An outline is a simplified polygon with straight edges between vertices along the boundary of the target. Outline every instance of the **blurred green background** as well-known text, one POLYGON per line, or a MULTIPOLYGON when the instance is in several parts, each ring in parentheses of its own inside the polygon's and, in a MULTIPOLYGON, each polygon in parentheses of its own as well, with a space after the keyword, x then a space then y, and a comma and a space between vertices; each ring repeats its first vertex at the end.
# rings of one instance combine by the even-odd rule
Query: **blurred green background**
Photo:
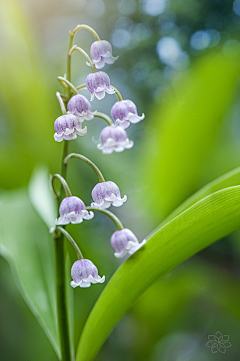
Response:
MULTIPOLYGON (((53 123, 61 113, 54 93, 61 90, 56 78, 66 73, 66 56, 68 45, 68 32, 81 22, 90 25, 99 33, 101 38, 112 42, 114 56, 120 56, 116 63, 103 69, 109 74, 112 84, 120 90, 125 98, 136 102, 139 113, 145 112, 145 120, 127 130, 130 139, 135 140, 134 148, 119 154, 104 155, 95 147, 105 121, 97 118, 88 123, 88 135, 70 143, 70 151, 79 152, 93 160, 102 171, 106 179, 118 183, 122 195, 127 194, 128 202, 122 207, 114 210, 126 227, 131 228, 141 241, 173 210, 189 196, 213 179, 240 165, 240 117, 239 94, 240 54, 240 1, 220 0, 211 1, 203 0, 84 0, 56 1, 0 0, 0 154, 1 175, 0 180, 0 228, 5 211, 1 200, 11 198, 10 209, 13 215, 9 220, 9 234, 17 234, 18 216, 13 194, 15 189, 26 188, 36 166, 46 165, 51 173, 58 172, 62 145, 53 140, 53 123)), ((240 233, 237 232, 200 253, 174 270, 166 277, 149 288, 117 326, 96 358, 97 361, 117 360, 181 361, 220 360, 238 361, 240 352, 240 297, 239 276, 240 233), (219 331, 228 336, 233 346, 223 354, 214 354, 205 346, 209 335, 219 331)), ((20 295, 8 264, 4 258, 0 258, 1 276, 0 314, 1 320, 1 360, 36 361, 56 361, 57 357, 42 329, 20 295)), ((113 223, 98 213, 92 221, 67 228, 79 244, 86 258, 91 258, 108 280, 121 262, 115 259, 108 239, 115 230, 113 223)), ((69 165, 68 180, 73 193, 77 195, 88 205, 91 201, 91 190, 98 180, 86 164, 73 160, 69 165)), ((104 285, 98 285, 87 290, 75 289, 75 344, 77 342, 84 323, 104 285)), ((84 82, 89 70, 80 54, 73 54, 73 83, 77 85, 84 82)), ((108 94, 101 102, 94 100, 91 107, 110 115, 110 110, 116 99, 108 94)), ((29 221, 20 234, 33 234, 33 242, 41 236, 42 228, 47 235, 47 228, 42 222, 37 228, 29 221)), ((93 39, 90 33, 83 30, 76 35, 75 41, 88 52, 93 39)), ((29 216, 23 209, 20 219, 24 225, 29 216)), ((69 247, 71 262, 75 261, 75 255, 69 247)), ((42 265, 46 272, 48 266, 42 265)))

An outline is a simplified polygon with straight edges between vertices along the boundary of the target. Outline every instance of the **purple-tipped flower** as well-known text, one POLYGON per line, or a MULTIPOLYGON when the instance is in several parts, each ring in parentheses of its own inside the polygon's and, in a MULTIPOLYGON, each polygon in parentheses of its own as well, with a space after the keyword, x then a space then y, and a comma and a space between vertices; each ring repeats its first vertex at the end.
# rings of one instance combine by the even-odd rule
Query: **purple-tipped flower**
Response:
POLYGON ((75 224, 80 223, 85 219, 89 220, 93 218, 94 214, 90 210, 90 212, 87 211, 84 203, 81 199, 75 196, 70 196, 72 197, 68 197, 64 198, 60 205, 59 211, 60 215, 60 217, 55 221, 56 225, 65 225, 70 223, 75 224))
POLYGON ((124 129, 128 128, 130 125, 130 123, 137 123, 143 119, 144 119, 145 115, 139 116, 137 112, 137 108, 135 104, 130 100, 125 100, 117 102, 113 105, 113 106, 111 110, 111 114, 116 124, 120 126, 124 129))
POLYGON ((100 71, 99 72, 91 73, 87 76, 86 81, 86 86, 91 96, 91 102, 94 98, 95 95, 99 101, 105 97, 105 91, 109 94, 114 94, 115 92, 111 85, 110 84, 110 79, 108 75, 104 72, 100 71))
MULTIPOLYGON (((92 59, 93 62, 97 69, 100 69, 104 67, 105 63, 108 64, 112 64, 118 59, 118 55, 117 57, 113 57, 112 52, 112 47, 110 43, 108 41, 104 40, 99 40, 101 41, 96 41, 92 43, 91 47, 90 52, 92 59)), ((90 65, 89 63, 86 64, 90 65)))
POLYGON ((118 230, 112 234, 110 241, 112 246, 115 251, 114 255, 118 258, 122 258, 124 256, 128 253, 131 255, 137 251, 142 245, 146 243, 146 240, 143 240, 142 243, 139 243, 138 240, 131 230, 124 228, 126 229, 118 230))
POLYGON ((104 128, 101 133, 100 136, 102 144, 98 144, 98 149, 103 150, 101 151, 105 154, 110 154, 114 151, 119 152, 123 151, 124 149, 128 149, 132 148, 134 143, 128 139, 127 134, 125 130, 119 126, 112 125, 104 128))
POLYGON ((71 269, 71 276, 73 280, 70 284, 74 288, 78 286, 84 288, 89 287, 92 285, 90 284, 103 283, 105 280, 105 276, 101 277, 98 274, 98 270, 97 268, 90 260, 86 259, 81 259, 74 262, 74 263, 71 269))
POLYGON ((94 117, 95 112, 92 112, 91 109, 91 105, 87 98, 82 95, 79 94, 74 96, 69 100, 67 107, 69 112, 73 114, 79 118, 80 122, 83 122, 85 120, 92 120, 94 117))
POLYGON ((105 209, 110 207, 110 205, 117 207, 121 206, 127 200, 127 196, 125 195, 122 199, 121 197, 119 188, 115 183, 111 181, 106 181, 108 182, 103 182, 99 183, 93 188, 92 193, 92 197, 94 201, 90 206, 94 208, 105 209))
POLYGON ((86 135, 87 133, 87 129, 86 125, 82 130, 82 124, 78 118, 75 115, 71 114, 67 114, 61 116, 57 118, 54 124, 54 128, 56 133, 54 135, 54 139, 60 143, 63 139, 68 140, 72 140, 77 138, 77 135, 82 136, 86 135))

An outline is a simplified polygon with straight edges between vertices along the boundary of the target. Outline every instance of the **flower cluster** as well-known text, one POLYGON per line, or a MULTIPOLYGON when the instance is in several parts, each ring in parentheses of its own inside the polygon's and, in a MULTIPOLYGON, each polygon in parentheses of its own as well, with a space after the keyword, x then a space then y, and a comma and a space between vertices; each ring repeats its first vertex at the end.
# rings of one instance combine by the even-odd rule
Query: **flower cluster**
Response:
MULTIPOLYGON (((107 126, 102 129, 100 136, 101 142, 97 147, 105 154, 110 154, 114 151, 121 152, 125 149, 129 149, 133 147, 133 141, 129 140, 125 129, 129 127, 131 123, 134 124, 144 119, 144 113, 139 117, 136 105, 130 100, 124 100, 118 90, 111 85, 109 77, 105 72, 95 70, 103 68, 105 64, 112 64, 119 58, 113 56, 111 44, 107 41, 99 39, 92 43, 90 51, 91 58, 80 48, 75 45, 71 48, 68 54, 71 60, 71 55, 74 50, 79 50, 88 60, 87 65, 90 65, 93 72, 87 75, 85 84, 75 88, 70 82, 70 79, 62 78, 58 78, 66 91, 66 95, 57 94, 63 115, 57 118, 54 124, 55 133, 54 138, 57 142, 73 140, 79 136, 83 136, 87 134, 87 127, 83 125, 84 120, 89 121, 98 116, 107 122, 107 126), (113 106, 111 110, 111 115, 112 119, 107 115, 96 111, 92 111, 91 104, 86 97, 78 93, 77 89, 81 89, 86 87, 90 95, 90 102, 96 97, 99 101, 105 97, 105 93, 117 95, 118 100, 113 106)), ((122 226, 122 224, 116 216, 107 210, 110 206, 119 207, 123 205, 127 200, 127 195, 121 196, 119 188, 113 181, 105 181, 100 171, 93 162, 81 155, 73 153, 67 156, 63 161, 65 165, 70 158, 74 156, 83 160, 93 168, 99 178, 99 182, 93 188, 91 193, 93 201, 90 206, 86 206, 82 200, 76 196, 72 196, 69 188, 64 178, 60 175, 55 175, 61 182, 67 196, 61 201, 59 209, 59 217, 55 220, 56 230, 60 231, 66 236, 73 246, 79 259, 73 265, 71 271, 72 280, 71 285, 74 288, 78 286, 85 288, 92 284, 104 282, 106 276, 100 277, 96 267, 89 259, 84 259, 78 246, 65 229, 61 227, 70 224, 78 224, 83 222, 83 220, 91 220, 94 216, 94 212, 99 211, 106 214, 116 223, 118 230, 112 234, 110 241, 111 245, 115 252, 114 255, 118 258, 124 257, 127 254, 131 255, 135 252, 146 242, 145 240, 140 243, 132 231, 122 226)), ((52 187, 57 197, 60 195, 52 187)), ((79 26, 79 28, 84 27, 88 29, 92 28, 83 26, 79 26)), ((94 31, 91 32, 96 35, 94 31)))
MULTIPOLYGON (((129 140, 125 129, 129 127, 131 123, 134 124, 144 119, 144 114, 139 117, 136 105, 130 100, 123 100, 116 88, 111 85, 109 76, 104 71, 94 71, 87 76, 85 86, 89 92, 91 102, 96 97, 99 101, 105 97, 105 93, 118 95, 118 100, 113 106, 111 110, 111 114, 113 121, 104 128, 100 134, 101 142, 97 147, 105 154, 110 154, 114 151, 119 152, 133 147, 133 141, 129 140)), ((67 105, 67 114, 56 119, 54 126, 55 131, 54 138, 57 141, 77 139, 77 135, 82 136, 87 134, 87 127, 82 128, 82 124, 84 120, 92 120, 94 116, 98 116, 97 111, 92 112, 90 103, 84 95, 76 94, 70 99, 67 105)), ((112 64, 119 58, 112 55, 112 46, 107 40, 99 40, 94 42, 91 47, 92 66, 98 69, 103 68, 105 64, 112 64)), ((88 66, 91 64, 87 62, 88 66)))

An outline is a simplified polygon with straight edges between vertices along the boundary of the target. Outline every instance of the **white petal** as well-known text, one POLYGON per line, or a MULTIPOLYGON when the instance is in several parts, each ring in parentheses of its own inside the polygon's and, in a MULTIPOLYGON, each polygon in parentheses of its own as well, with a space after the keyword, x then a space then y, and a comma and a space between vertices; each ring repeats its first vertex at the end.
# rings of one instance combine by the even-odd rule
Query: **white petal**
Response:
POLYGON ((100 91, 95 91, 95 95, 98 100, 100 100, 104 98, 105 96, 105 90, 98 90, 100 91))
POLYGON ((54 136, 55 141, 60 142, 63 140, 63 131, 60 136, 58 133, 55 133, 54 136))
POLYGON ((129 248, 128 251, 129 254, 132 255, 134 253, 146 243, 146 240, 144 240, 140 243, 136 243, 131 241, 129 241, 127 247, 125 248, 129 248))
POLYGON ((67 217, 62 216, 64 217, 59 217, 59 218, 55 220, 55 224, 58 225, 66 225, 70 223, 70 219, 67 217))
POLYGON ((116 258, 121 258, 125 256, 127 254, 127 250, 125 249, 121 252, 115 252, 114 255, 116 258))
POLYGON ((70 284, 73 288, 75 288, 81 285, 79 284, 81 283, 76 283, 73 281, 71 281, 70 284))

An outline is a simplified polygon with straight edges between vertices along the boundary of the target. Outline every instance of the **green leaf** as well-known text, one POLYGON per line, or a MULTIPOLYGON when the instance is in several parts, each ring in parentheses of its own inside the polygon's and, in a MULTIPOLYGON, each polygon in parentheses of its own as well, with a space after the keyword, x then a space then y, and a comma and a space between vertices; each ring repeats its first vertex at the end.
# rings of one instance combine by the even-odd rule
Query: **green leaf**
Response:
POLYGON ((139 178, 148 194, 147 201, 149 209, 154 209, 152 216, 158 222, 160 217, 165 217, 203 184, 216 177, 211 175, 211 168, 214 168, 214 164, 209 164, 209 159, 216 145, 216 140, 225 115, 236 93, 236 87, 240 69, 240 63, 237 55, 232 57, 225 56, 222 52, 211 52, 195 61, 192 67, 191 73, 187 72, 179 75, 171 85, 170 91, 165 96, 161 95, 157 98, 157 102, 148 118, 150 123, 146 132, 145 144, 142 156, 139 157, 139 178))
POLYGON ((29 185, 29 196, 32 204, 37 212, 49 229, 55 225, 55 221, 57 213, 56 200, 54 197, 53 192, 50 191, 50 183, 49 178, 50 180, 49 172, 46 166, 37 166, 33 173, 29 185))
POLYGON ((221 190, 201 200, 189 208, 165 225, 152 236, 142 248, 121 265, 109 282, 98 300, 89 317, 86 323, 81 337, 76 360, 79 361, 89 361, 93 360, 96 354, 108 335, 121 317, 126 313, 140 295, 155 281, 159 278, 165 275, 182 262, 204 248, 240 228, 240 186, 236 186, 221 190))
POLYGON ((54 250, 52 237, 47 228, 40 218, 31 204, 26 189, 8 192, 0 196, 0 235, 1 243, 0 252, 2 256, 6 258, 10 265, 20 291, 23 297, 43 328, 56 352, 60 359, 60 353, 56 314, 56 294, 55 290, 56 286, 55 278, 54 255, 54 250))
POLYGON ((237 168, 221 176, 208 184, 195 193, 185 201, 172 212, 171 212, 169 216, 164 219, 162 223, 150 234, 153 234, 165 224, 167 223, 179 214, 194 204, 198 201, 213 193, 218 191, 222 189, 238 185, 240 184, 240 167, 237 168))

